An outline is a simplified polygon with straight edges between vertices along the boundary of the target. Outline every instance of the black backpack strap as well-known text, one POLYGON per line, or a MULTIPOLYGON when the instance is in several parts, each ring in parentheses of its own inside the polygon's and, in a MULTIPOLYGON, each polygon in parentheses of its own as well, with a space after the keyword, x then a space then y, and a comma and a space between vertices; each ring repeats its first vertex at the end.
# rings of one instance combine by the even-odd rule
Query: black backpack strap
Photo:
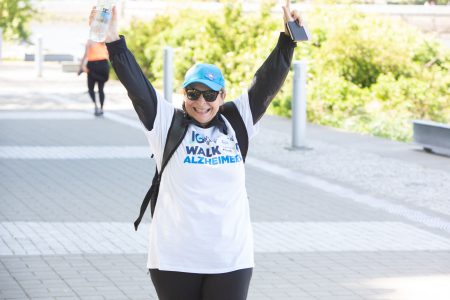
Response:
POLYGON ((221 106, 220 113, 225 116, 230 123, 234 130, 236 134, 237 141, 243 158, 244 162, 248 151, 249 143, 248 133, 244 122, 241 116, 237 107, 234 102, 228 102, 221 106))
POLYGON ((152 184, 145 197, 141 205, 140 212, 139 216, 134 223, 135 230, 137 231, 138 227, 147 208, 150 202, 151 210, 151 215, 153 216, 159 191, 159 186, 163 172, 170 159, 178 147, 181 143, 187 131, 188 124, 185 120, 183 110, 175 109, 174 115, 169 129, 163 154, 163 156, 160 173, 156 168, 152 183, 152 184))

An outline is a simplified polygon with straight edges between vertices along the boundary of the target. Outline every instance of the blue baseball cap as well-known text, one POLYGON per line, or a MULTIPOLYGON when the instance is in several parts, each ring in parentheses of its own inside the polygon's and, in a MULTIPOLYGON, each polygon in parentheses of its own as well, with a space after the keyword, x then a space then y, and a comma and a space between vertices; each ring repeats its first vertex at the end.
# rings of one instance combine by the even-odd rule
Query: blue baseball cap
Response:
POLYGON ((220 91, 225 85, 225 81, 223 77, 222 73, 218 67, 214 65, 210 64, 201 63, 197 63, 186 72, 185 79, 183 85, 184 89, 191 84, 196 83, 200 83, 205 85, 215 91, 220 91))

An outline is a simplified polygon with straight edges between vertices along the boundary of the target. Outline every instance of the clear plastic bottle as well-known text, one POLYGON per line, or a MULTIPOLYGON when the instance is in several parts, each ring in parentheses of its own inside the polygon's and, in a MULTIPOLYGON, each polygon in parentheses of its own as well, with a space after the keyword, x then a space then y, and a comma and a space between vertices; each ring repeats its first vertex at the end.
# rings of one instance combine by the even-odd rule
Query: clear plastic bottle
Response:
POLYGON ((111 0, 98 0, 96 8, 96 13, 93 21, 90 28, 89 39, 96 42, 104 42, 106 38, 106 34, 112 14, 112 7, 115 1, 111 0))

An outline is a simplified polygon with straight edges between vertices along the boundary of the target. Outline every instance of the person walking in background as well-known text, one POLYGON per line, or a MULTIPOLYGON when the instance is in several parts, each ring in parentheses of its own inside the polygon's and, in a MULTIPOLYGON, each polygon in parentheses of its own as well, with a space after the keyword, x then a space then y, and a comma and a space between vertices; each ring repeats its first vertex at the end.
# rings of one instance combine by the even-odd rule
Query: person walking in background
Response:
POLYGON ((80 64, 80 70, 78 74, 79 75, 83 72, 87 73, 87 78, 88 92, 95 107, 94 112, 95 116, 99 116, 103 115, 103 109, 105 98, 104 87, 109 78, 109 65, 108 61, 109 55, 105 43, 88 40, 85 48, 85 52, 80 64), (95 91, 94 90, 95 84, 97 84, 99 99, 99 105, 97 104, 95 91))
MULTIPOLYGON (((246 300, 254 265, 253 238, 245 180, 244 158, 235 129, 223 114, 226 94, 225 81, 222 73, 217 66, 199 62, 187 71, 183 87, 184 96, 182 117, 186 128, 185 134, 167 166, 160 182, 159 192, 150 228, 150 243, 147 266, 159 300, 246 300)), ((178 111, 157 92, 145 76, 126 44, 125 38, 117 34, 117 14, 114 6, 112 17, 106 36, 106 41, 112 66, 125 88, 142 123, 157 165, 157 169, 161 170, 162 161, 169 130, 178 111)), ((288 74, 296 45, 285 29, 280 34, 275 47, 255 75, 249 89, 231 103, 240 118, 249 140, 257 133, 260 119, 283 84, 288 74)), ((284 9, 284 28, 287 21, 301 22, 298 13, 289 11, 289 0, 284 9)), ((96 14, 93 9, 89 20, 96 14)))

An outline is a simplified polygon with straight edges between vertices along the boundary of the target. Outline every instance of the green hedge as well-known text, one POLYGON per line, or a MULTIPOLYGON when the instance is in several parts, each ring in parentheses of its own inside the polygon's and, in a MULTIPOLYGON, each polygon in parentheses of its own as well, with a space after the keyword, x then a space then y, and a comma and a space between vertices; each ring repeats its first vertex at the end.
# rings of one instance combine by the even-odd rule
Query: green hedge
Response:
POLYGON ((34 9, 30 0, 0 0, 0 26, 3 30, 3 37, 7 40, 11 40, 28 41, 31 34, 29 28, 29 23, 31 20, 38 12, 36 9, 34 9))
MULTIPOLYGON (((450 52, 436 41, 423 35, 417 30, 399 21, 383 17, 365 15, 348 8, 323 11, 318 9, 305 16, 313 38, 312 42, 298 44, 294 59, 308 59, 308 119, 312 122, 404 141, 411 140, 411 120, 416 118, 433 120, 450 124, 450 52)), ((275 44, 282 25, 282 18, 270 14, 271 3, 264 6, 259 13, 244 15, 240 6, 226 6, 223 11, 207 14, 190 10, 159 16, 149 22, 134 22, 125 32, 127 42, 147 76, 155 86, 160 88, 162 84, 163 50, 165 46, 174 47, 175 87, 181 87, 185 71, 196 62, 207 62, 217 64, 224 73, 230 100, 250 85, 253 75, 275 44)), ((292 76, 288 76, 286 83, 270 107, 270 112, 284 116, 291 116, 292 76)))

